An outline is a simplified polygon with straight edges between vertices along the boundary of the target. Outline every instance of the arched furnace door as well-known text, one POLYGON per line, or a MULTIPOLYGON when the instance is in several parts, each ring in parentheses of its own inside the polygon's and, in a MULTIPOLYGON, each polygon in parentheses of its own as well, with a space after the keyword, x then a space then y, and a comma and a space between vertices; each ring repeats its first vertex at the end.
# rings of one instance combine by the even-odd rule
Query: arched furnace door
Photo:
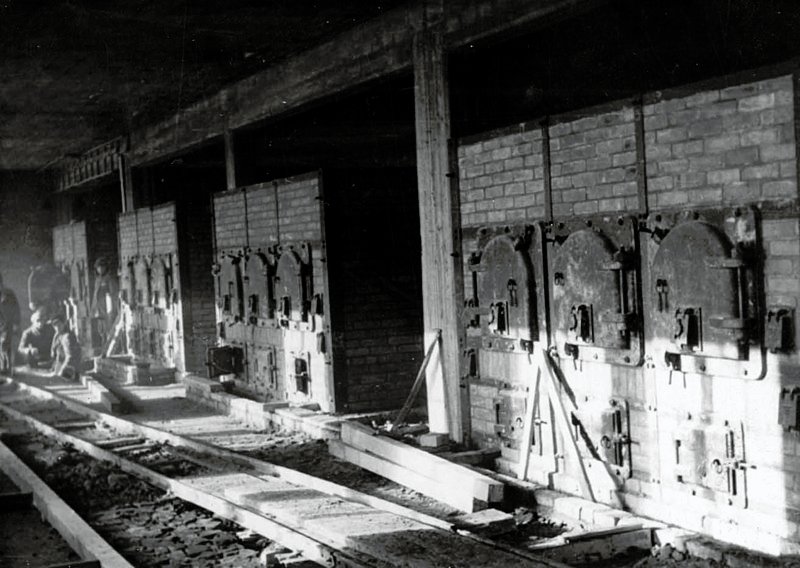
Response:
POLYGON ((219 261, 218 282, 217 288, 219 296, 217 300, 225 322, 229 325, 243 320, 244 310, 242 270, 242 256, 232 254, 222 254, 219 261))
POLYGON ((121 271, 121 287, 120 285, 122 300, 130 307, 136 306, 135 264, 132 260, 127 261, 123 261, 121 271))
POLYGON ((266 320, 271 320, 275 318, 275 301, 274 284, 275 264, 267 254, 256 252, 246 256, 244 283, 246 301, 245 306, 247 321, 252 324, 257 324, 266 320))
POLYGON ((169 259, 159 258, 154 258, 151 264, 151 279, 152 283, 151 290, 151 305, 156 308, 167 309, 171 307, 172 297, 172 274, 171 267, 168 265, 169 259))
POLYGON ((737 209, 738 213, 683 214, 670 220, 662 219, 654 233, 660 240, 650 266, 651 326, 656 358, 675 370, 759 379, 763 371, 758 328, 758 296, 756 284, 757 267, 755 217, 752 211, 737 209))
POLYGON ((310 267, 292 246, 284 246, 280 252, 275 279, 275 294, 277 302, 278 319, 285 328, 291 322, 297 323, 307 321, 310 307, 311 275, 310 267))
POLYGON ((150 305, 151 291, 150 268, 145 258, 141 257, 135 261, 134 266, 135 306, 142 308, 150 305))
POLYGON ((481 345, 483 349, 502 351, 528 351, 537 332, 537 327, 534 273, 529 252, 530 233, 501 233, 488 235, 479 252, 479 261, 473 265, 474 303, 478 310, 482 338, 481 345))
POLYGON ((642 359, 641 320, 638 268, 637 221, 632 218, 595 218, 562 223, 551 229, 549 243, 553 333, 554 342, 560 353, 575 359, 626 365, 639 365, 642 359))
POLYGON ((70 270, 70 298, 75 302, 82 302, 87 300, 88 289, 86 267, 86 262, 83 260, 74 260, 70 270))

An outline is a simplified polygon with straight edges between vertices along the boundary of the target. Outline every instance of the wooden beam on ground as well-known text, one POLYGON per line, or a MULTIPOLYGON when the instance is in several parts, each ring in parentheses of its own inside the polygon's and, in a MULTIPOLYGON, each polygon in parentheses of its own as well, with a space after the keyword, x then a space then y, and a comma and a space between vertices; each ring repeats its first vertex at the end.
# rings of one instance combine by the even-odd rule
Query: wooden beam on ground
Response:
MULTIPOLYGON (((376 436, 371 428, 355 422, 342 422, 341 427, 341 438, 342 442, 358 450, 365 451, 439 483, 444 479, 448 485, 457 485, 460 492, 469 493, 472 498, 487 504, 502 503, 504 485, 500 482, 440 457, 391 438, 376 436)), ((399 481, 397 482, 415 489, 409 482, 399 481)))
POLYGON ((102 568, 101 562, 94 560, 89 560, 87 561, 83 561, 71 562, 48 566, 47 568, 102 568))
POLYGON ((402 425, 405 421, 418 395, 424 381, 426 370, 434 350, 440 343, 441 337, 441 330, 435 330, 436 332, 434 341, 429 345, 410 392, 404 404, 396 416, 394 421, 388 428, 389 433, 395 432, 398 427, 402 425))
POLYGON ((463 437, 460 378, 460 357, 459 338, 462 328, 459 317, 459 308, 462 304, 462 272, 458 226, 458 192, 450 178, 450 119, 449 96, 444 45, 441 33, 426 29, 415 34, 413 45, 417 171, 422 257, 423 313, 425 344, 432 343, 439 329, 443 332, 437 356, 426 368, 426 379, 429 427, 432 433, 448 433, 453 440, 462 441, 463 437))
MULTIPOLYGON (((436 528, 411 521, 393 521, 390 528, 384 524, 390 520, 388 514, 378 512, 366 515, 359 527, 350 527, 357 519, 342 518, 338 523, 319 518, 311 529, 312 521, 301 519, 295 522, 290 519, 292 513, 281 515, 281 520, 270 514, 269 500, 243 504, 234 503, 228 496, 237 479, 245 478, 244 485, 250 487, 262 480, 260 484, 276 484, 279 493, 286 483, 276 478, 259 478, 247 473, 225 473, 197 478, 170 479, 81 439, 59 431, 33 418, 9 409, 7 405, 0 404, 2 411, 29 424, 37 430, 58 441, 66 442, 95 458, 115 464, 123 470, 166 490, 175 496, 239 524, 280 544, 300 553, 305 557, 324 566, 346 566, 354 568, 407 566, 403 559, 406 553, 396 547, 409 539, 407 526, 423 540, 427 534, 434 542, 451 536, 436 528), (396 544, 373 537, 383 529, 382 537, 389 538, 396 534, 396 544), (382 525, 378 528, 368 523, 373 518, 382 525)), ((518 566, 565 568, 552 562, 544 561, 524 554, 500 552, 502 548, 486 549, 486 541, 471 539, 484 545, 481 557, 492 559, 491 567, 508 566, 513 559, 518 566)), ((442 565, 442 555, 453 548, 442 549, 435 546, 417 556, 414 565, 423 568, 434 568, 442 565)), ((309 488, 297 484, 296 491, 309 493, 309 488)))
POLYGON ((528 469, 530 460, 530 449, 532 441, 533 431, 533 423, 535 418, 535 414, 539 399, 539 389, 542 369, 537 365, 533 370, 535 374, 535 379, 529 387, 526 399, 526 406, 523 427, 523 434, 520 443, 520 459, 518 469, 518 478, 522 480, 527 480, 528 469))
POLYGON ((573 434, 572 423, 559 393, 558 384, 549 354, 542 347, 536 347, 534 353, 534 362, 540 369, 547 389, 549 401, 554 411, 556 424, 561 431, 562 439, 568 453, 578 468, 578 480, 582 496, 591 501, 596 501, 580 451, 573 434))
POLYGON ((349 555, 315 540, 294 528, 254 512, 233 506, 226 500, 198 489, 189 482, 173 479, 133 462, 110 451, 100 448, 85 440, 59 431, 44 423, 0 403, 0 410, 14 418, 23 421, 39 432, 61 443, 70 444, 78 450, 95 459, 114 464, 122 470, 182 499, 188 501, 224 518, 235 522, 291 549, 300 552, 306 557, 327 566, 336 566, 336 554, 342 554, 356 566, 367 566, 349 555))
POLYGON ((481 505, 477 504, 471 492, 460 486, 450 483, 446 480, 439 481, 375 455, 367 451, 360 450, 337 440, 329 440, 328 445, 330 453, 340 459, 347 461, 416 491, 459 510, 470 513, 480 509, 481 505))
POLYGON ((0 441, 0 469, 20 487, 31 490, 34 495, 34 505, 81 558, 99 561, 103 568, 134 568, 131 564, 117 552, 101 537, 71 508, 4 444, 0 441))
POLYGON ((592 563, 596 565, 601 565, 598 561, 607 560, 635 549, 643 551, 650 550, 653 544, 653 529, 640 529, 608 535, 604 537, 585 540, 579 540, 558 546, 549 547, 545 546, 539 547, 535 545, 531 548, 557 561, 578 564, 592 563))
POLYGON ((123 303, 118 311, 113 326, 113 331, 103 348, 102 353, 102 357, 110 357, 113 352, 122 333, 124 328, 124 312, 125 308, 123 303))
POLYGON ((452 524, 432 516, 424 514, 391 502, 288 468, 269 463, 188 437, 182 436, 141 424, 90 408, 59 394, 19 381, 15 381, 20 388, 39 398, 58 401, 70 410, 103 422, 121 433, 137 434, 148 437, 152 441, 167 443, 175 447, 186 448, 212 456, 265 475, 276 476, 289 482, 303 485, 323 492, 370 506, 374 508, 404 516, 426 524, 447 530, 452 530, 452 524))
MULTIPOLYGON (((36 397, 46 400, 58 401, 72 411, 103 422, 118 431, 146 436, 152 440, 165 442, 177 447, 190 449, 225 461, 229 464, 244 468, 250 468, 262 478, 276 478, 384 511, 396 514, 450 532, 457 530, 452 523, 352 489, 288 468, 266 462, 197 440, 168 432, 118 417, 86 406, 64 396, 18 380, 9 380, 23 390, 36 397)), ((497 549, 512 555, 523 561, 553 568, 569 568, 563 564, 549 559, 544 559, 502 543, 491 541, 477 535, 456 531, 465 538, 497 549)))

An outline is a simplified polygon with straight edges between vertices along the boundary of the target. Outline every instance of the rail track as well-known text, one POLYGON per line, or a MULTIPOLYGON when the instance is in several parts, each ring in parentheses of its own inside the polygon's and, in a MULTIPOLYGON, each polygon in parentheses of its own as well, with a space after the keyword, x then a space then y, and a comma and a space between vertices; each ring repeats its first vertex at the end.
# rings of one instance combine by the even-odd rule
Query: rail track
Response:
MULTIPOLYGON (((296 553, 306 560, 325 566, 379 567, 412 566, 425 568, 470 566, 503 567, 507 566, 558 567, 565 565, 474 536, 456 532, 450 523, 315 477, 202 442, 92 409, 48 391, 20 383, 0 384, 0 410, 11 423, 22 424, 39 435, 49 444, 68 448, 71 456, 79 451, 85 459, 113 466, 120 475, 128 475, 166 494, 162 499, 176 498, 236 524, 296 553)), ((148 545, 169 547, 147 533, 148 545)), ((122 481, 110 472, 105 479, 122 481)), ((132 524, 146 520, 139 514, 132 524)), ((105 520, 114 520, 114 514, 109 514, 105 520)))

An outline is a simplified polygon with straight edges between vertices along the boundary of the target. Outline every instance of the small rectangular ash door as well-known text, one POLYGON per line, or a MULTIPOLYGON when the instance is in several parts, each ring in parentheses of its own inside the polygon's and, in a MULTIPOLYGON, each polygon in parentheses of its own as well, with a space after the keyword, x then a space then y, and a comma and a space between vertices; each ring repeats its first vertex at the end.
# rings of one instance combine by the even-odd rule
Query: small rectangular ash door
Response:
POLYGON ((637 220, 631 217, 597 217, 561 222, 548 228, 547 245, 551 307, 552 339, 560 355, 571 359, 635 366, 641 363, 643 354, 637 220))

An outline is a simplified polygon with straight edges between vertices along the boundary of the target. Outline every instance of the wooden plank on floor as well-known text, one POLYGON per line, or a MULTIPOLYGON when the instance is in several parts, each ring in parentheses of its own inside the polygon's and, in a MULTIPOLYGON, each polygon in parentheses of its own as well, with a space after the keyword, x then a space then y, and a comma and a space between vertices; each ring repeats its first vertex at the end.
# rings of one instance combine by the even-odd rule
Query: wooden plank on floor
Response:
POLYGON ((125 446, 140 445, 146 442, 144 438, 137 436, 132 436, 130 437, 122 437, 104 440, 100 440, 94 441, 94 445, 101 448, 108 449, 113 449, 125 447, 125 446))
MULTIPOLYGON (((440 540, 455 532, 453 525, 445 521, 357 491, 301 472, 252 458, 203 442, 133 422, 86 407, 70 399, 43 389, 22 383, 20 387, 43 399, 60 401, 68 408, 100 420, 120 432, 134 433, 226 460, 229 464, 247 468, 258 473, 256 477, 301 485, 417 521, 431 529, 430 531, 414 531, 414 535, 427 535, 431 538, 440 540)), ((493 559, 492 566, 521 566, 546 568, 567 568, 561 563, 536 556, 501 543, 492 542, 475 535, 458 532, 463 540, 462 549, 469 551, 476 550, 470 541, 484 545, 483 551, 494 551, 489 557, 493 559)), ((229 514, 235 506, 230 500, 212 495, 206 499, 205 504, 197 503, 220 516, 235 521, 261 534, 268 529, 279 533, 281 529, 291 530, 274 520, 246 509, 234 519, 229 514), (258 528, 267 523, 262 531, 258 528)), ((149 472, 155 479, 162 478, 176 496, 194 502, 204 490, 195 486, 198 479, 170 480, 154 472, 149 472)), ((318 562, 324 565, 331 565, 331 561, 346 560, 351 563, 345 565, 356 567, 362 565, 356 558, 332 558, 332 554, 321 559, 317 554, 318 562)), ((106 456, 107 461, 118 464, 131 463, 117 455, 99 448, 94 449, 106 456)), ((229 473, 226 478, 219 481, 225 489, 236 484, 231 482, 229 473)), ((281 534, 264 534, 269 538, 281 543, 281 534)), ((89 443, 73 437, 68 437, 75 440, 75 445, 89 443)), ((130 472, 136 475, 133 470, 142 467, 132 463, 133 468, 130 472)), ((371 542, 359 542, 359 548, 371 542)), ((238 474, 252 479, 252 475, 238 474)), ((325 519, 314 519, 323 523, 325 519)))
POLYGON ((168 443, 175 447, 185 448, 224 460, 230 464, 252 469, 262 475, 277 476, 292 483, 296 483, 382 510, 395 513, 446 530, 452 530, 453 526, 448 522, 402 506, 392 502, 295 470, 267 462, 241 454, 188 437, 172 433, 93 409, 62 395, 19 381, 14 381, 21 389, 36 397, 46 400, 56 400, 72 411, 86 415, 103 422, 117 431, 143 435, 154 441, 168 443))
POLYGON ((52 425, 56 428, 62 430, 68 430, 95 428, 97 422, 90 420, 69 420, 71 421, 58 422, 52 425))
POLYGON ((81 558, 98 560, 104 568, 134 568, 131 564, 115 550, 29 468, 4 444, 0 441, 0 469, 20 487, 29 488, 34 496, 34 505, 81 558))
POLYGON ((436 480, 447 479, 449 484, 459 485, 462 491, 471 491, 473 498, 488 504, 502 502, 504 484, 460 465, 391 438, 376 436, 371 428, 356 422, 342 422, 341 427, 341 439, 343 443, 359 450, 365 451, 431 479, 436 480))
POLYGON ((549 354, 541 347, 534 350, 534 362, 540 368, 542 378, 546 386, 549 400, 555 415, 555 419, 568 453, 578 469, 578 480, 583 498, 596 502, 593 490, 587 474, 585 465, 573 433, 572 424, 560 395, 558 387, 558 380, 555 375, 549 354))
POLYGON ((480 509, 480 503, 476 508, 476 501, 469 489, 454 483, 446 478, 441 482, 422 475, 415 470, 411 470, 366 451, 360 450, 340 441, 330 440, 329 449, 333 455, 426 495, 460 510, 470 513, 480 509))
POLYGON ((94 560, 89 560, 87 561, 82 561, 70 562, 61 564, 53 565, 48 566, 47 568, 102 568, 101 562, 94 560))
POLYGON ((37 420, 0 403, 0 410, 16 419, 22 420, 43 434, 62 443, 70 443, 77 449, 96 459, 112 463, 124 471, 148 482, 183 499, 252 530, 291 549, 302 553, 305 557, 329 566, 335 565, 337 555, 343 556, 355 566, 369 566, 350 555, 334 549, 294 529, 263 515, 237 507, 227 500, 200 490, 187 482, 170 478, 128 460, 110 451, 95 446, 89 442, 57 430, 37 420))

